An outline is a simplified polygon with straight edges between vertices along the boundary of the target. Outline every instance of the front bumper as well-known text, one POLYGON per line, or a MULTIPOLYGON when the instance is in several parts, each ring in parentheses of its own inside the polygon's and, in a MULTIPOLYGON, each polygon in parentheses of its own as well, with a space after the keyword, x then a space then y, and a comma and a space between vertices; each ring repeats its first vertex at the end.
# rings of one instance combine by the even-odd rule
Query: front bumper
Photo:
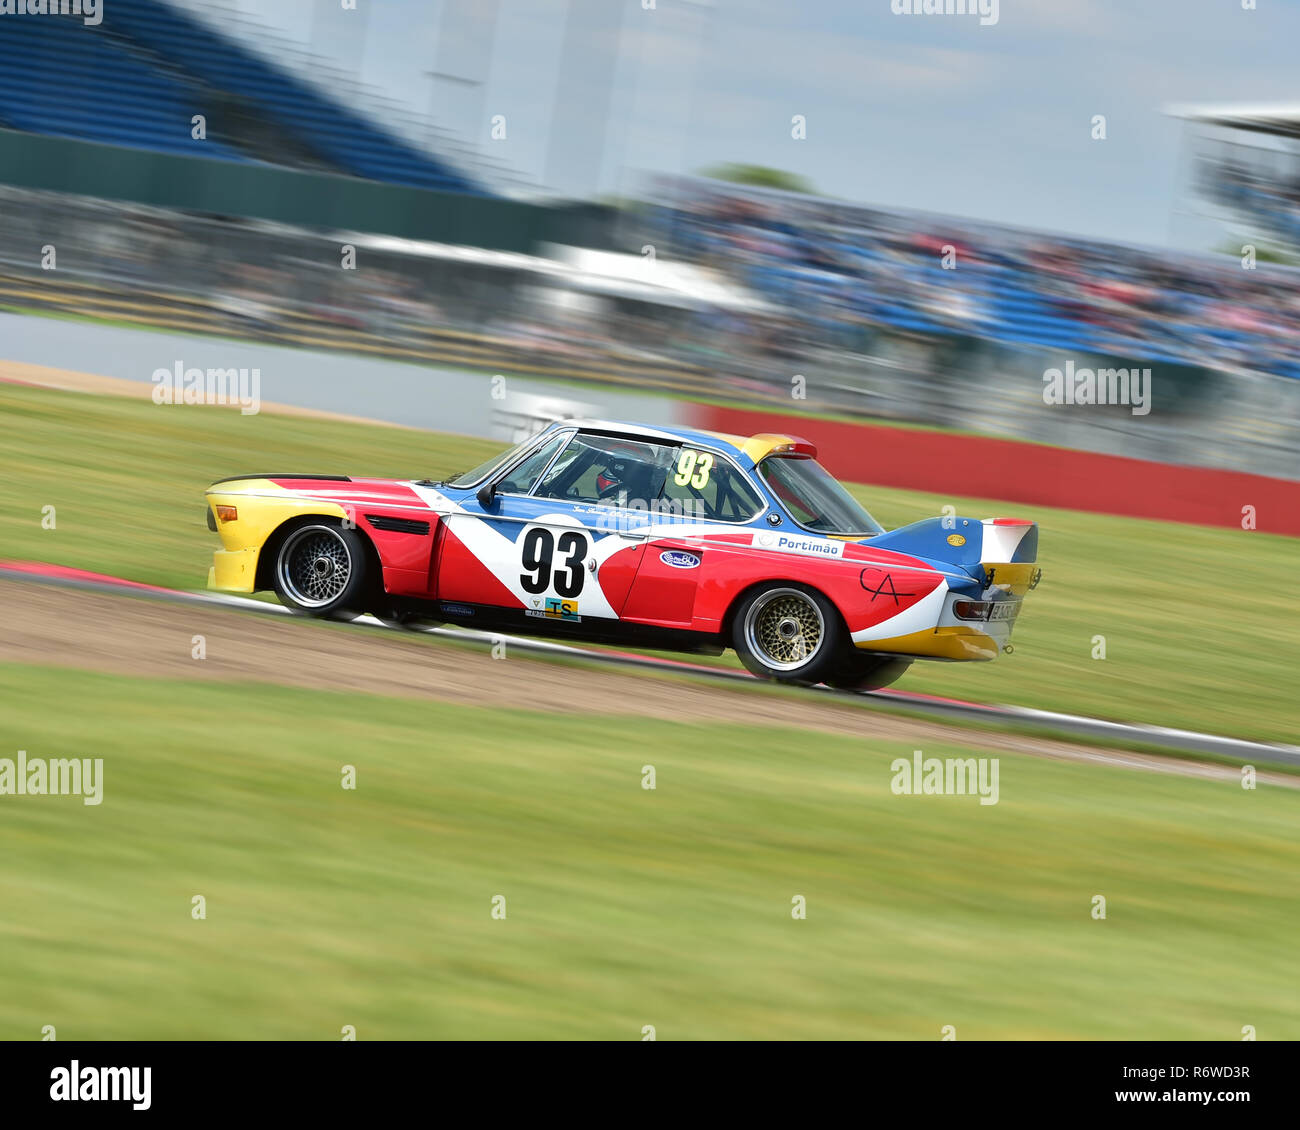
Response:
POLYGON ((208 573, 208 588, 231 592, 250 593, 254 592, 260 546, 234 550, 218 550, 213 552, 213 564, 208 573))
POLYGON ((225 482, 205 493, 208 526, 219 534, 223 547, 215 551, 208 577, 208 587, 228 592, 251 593, 255 591, 260 551, 276 529, 292 518, 315 515, 343 518, 349 517, 342 507, 336 502, 293 495, 272 481, 264 478, 225 482), (238 510, 238 518, 219 522, 212 511, 219 505, 229 506, 238 510))

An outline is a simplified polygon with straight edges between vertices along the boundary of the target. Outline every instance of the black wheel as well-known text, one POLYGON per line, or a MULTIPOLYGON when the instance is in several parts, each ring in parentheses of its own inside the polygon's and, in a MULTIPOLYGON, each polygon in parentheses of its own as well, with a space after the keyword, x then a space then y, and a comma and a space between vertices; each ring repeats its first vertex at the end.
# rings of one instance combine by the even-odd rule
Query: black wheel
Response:
POLYGON ((850 656, 837 670, 823 679, 826 684, 837 689, 866 691, 875 690, 890 685, 903 675, 911 665, 911 660, 862 656, 850 656))
POLYGON ((274 589, 281 602, 296 613, 322 618, 349 619, 359 614, 365 602, 367 554, 364 537, 355 530, 321 522, 314 522, 293 528, 282 540, 276 553, 274 568, 274 589))
POLYGON ((838 611, 825 596, 813 589, 792 583, 771 583, 758 589, 744 599, 732 621, 733 644, 742 662, 753 674, 778 681, 806 685, 818 683, 834 672, 843 657, 847 634, 838 611))

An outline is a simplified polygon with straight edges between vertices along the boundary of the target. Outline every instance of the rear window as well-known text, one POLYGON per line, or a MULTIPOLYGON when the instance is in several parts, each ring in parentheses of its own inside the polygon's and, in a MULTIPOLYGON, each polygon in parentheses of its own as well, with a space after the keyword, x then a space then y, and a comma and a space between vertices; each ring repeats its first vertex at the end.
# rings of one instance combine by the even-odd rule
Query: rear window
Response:
POLYGON ((800 526, 814 532, 837 535, 872 536, 884 532, 882 527, 814 458, 794 456, 770 456, 759 464, 758 471, 775 496, 800 526))

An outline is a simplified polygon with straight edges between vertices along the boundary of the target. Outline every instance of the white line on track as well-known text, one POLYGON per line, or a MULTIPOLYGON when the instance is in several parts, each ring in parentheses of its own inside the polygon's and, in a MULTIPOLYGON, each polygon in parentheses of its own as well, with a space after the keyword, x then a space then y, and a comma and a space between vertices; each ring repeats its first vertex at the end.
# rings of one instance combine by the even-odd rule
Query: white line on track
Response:
MULTIPOLYGON (((1020 728, 1035 726, 1106 740, 1121 740, 1174 751, 1203 753, 1300 767, 1300 747, 1259 743, 1235 738, 1161 726, 1124 723, 1025 707, 979 704, 890 689, 871 693, 835 691, 818 687, 817 692, 890 703, 932 716, 968 719, 1020 728)), ((353 620, 352 624, 428 634, 479 644, 501 641, 521 650, 591 661, 746 682, 753 678, 746 672, 671 659, 588 649, 548 640, 467 629, 429 626, 400 627, 386 623, 368 614, 353 620)), ((0 566, 0 579, 79 588, 122 595, 216 605, 269 614, 294 615, 282 605, 232 594, 131 587, 111 578, 59 576, 0 566)), ((1104 763, 1108 755, 1098 753, 1094 759, 1104 763)))

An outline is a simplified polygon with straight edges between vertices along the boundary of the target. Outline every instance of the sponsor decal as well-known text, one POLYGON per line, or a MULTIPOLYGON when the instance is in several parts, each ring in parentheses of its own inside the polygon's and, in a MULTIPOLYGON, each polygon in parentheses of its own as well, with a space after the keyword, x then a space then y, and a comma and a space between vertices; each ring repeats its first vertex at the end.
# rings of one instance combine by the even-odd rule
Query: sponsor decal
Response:
POLYGON ((660 553, 660 558, 663 563, 673 568, 690 569, 698 567, 701 559, 695 554, 679 550, 668 550, 660 553))
POLYGON ((948 536, 947 539, 948 544, 955 547, 959 547, 965 545, 966 539, 963 535, 954 533, 948 536))
POLYGON ((844 554, 844 542, 803 535, 765 531, 754 534, 751 544, 755 547, 783 552, 830 558, 842 558, 844 554))
POLYGON ((578 602, 574 600, 555 597, 550 597, 546 599, 544 608, 525 610, 527 616, 531 617, 565 621, 570 622, 581 622, 578 602))
POLYGON ((459 604, 443 602, 441 606, 442 611, 446 614, 460 616, 471 616, 475 615, 475 610, 471 607, 459 604))

